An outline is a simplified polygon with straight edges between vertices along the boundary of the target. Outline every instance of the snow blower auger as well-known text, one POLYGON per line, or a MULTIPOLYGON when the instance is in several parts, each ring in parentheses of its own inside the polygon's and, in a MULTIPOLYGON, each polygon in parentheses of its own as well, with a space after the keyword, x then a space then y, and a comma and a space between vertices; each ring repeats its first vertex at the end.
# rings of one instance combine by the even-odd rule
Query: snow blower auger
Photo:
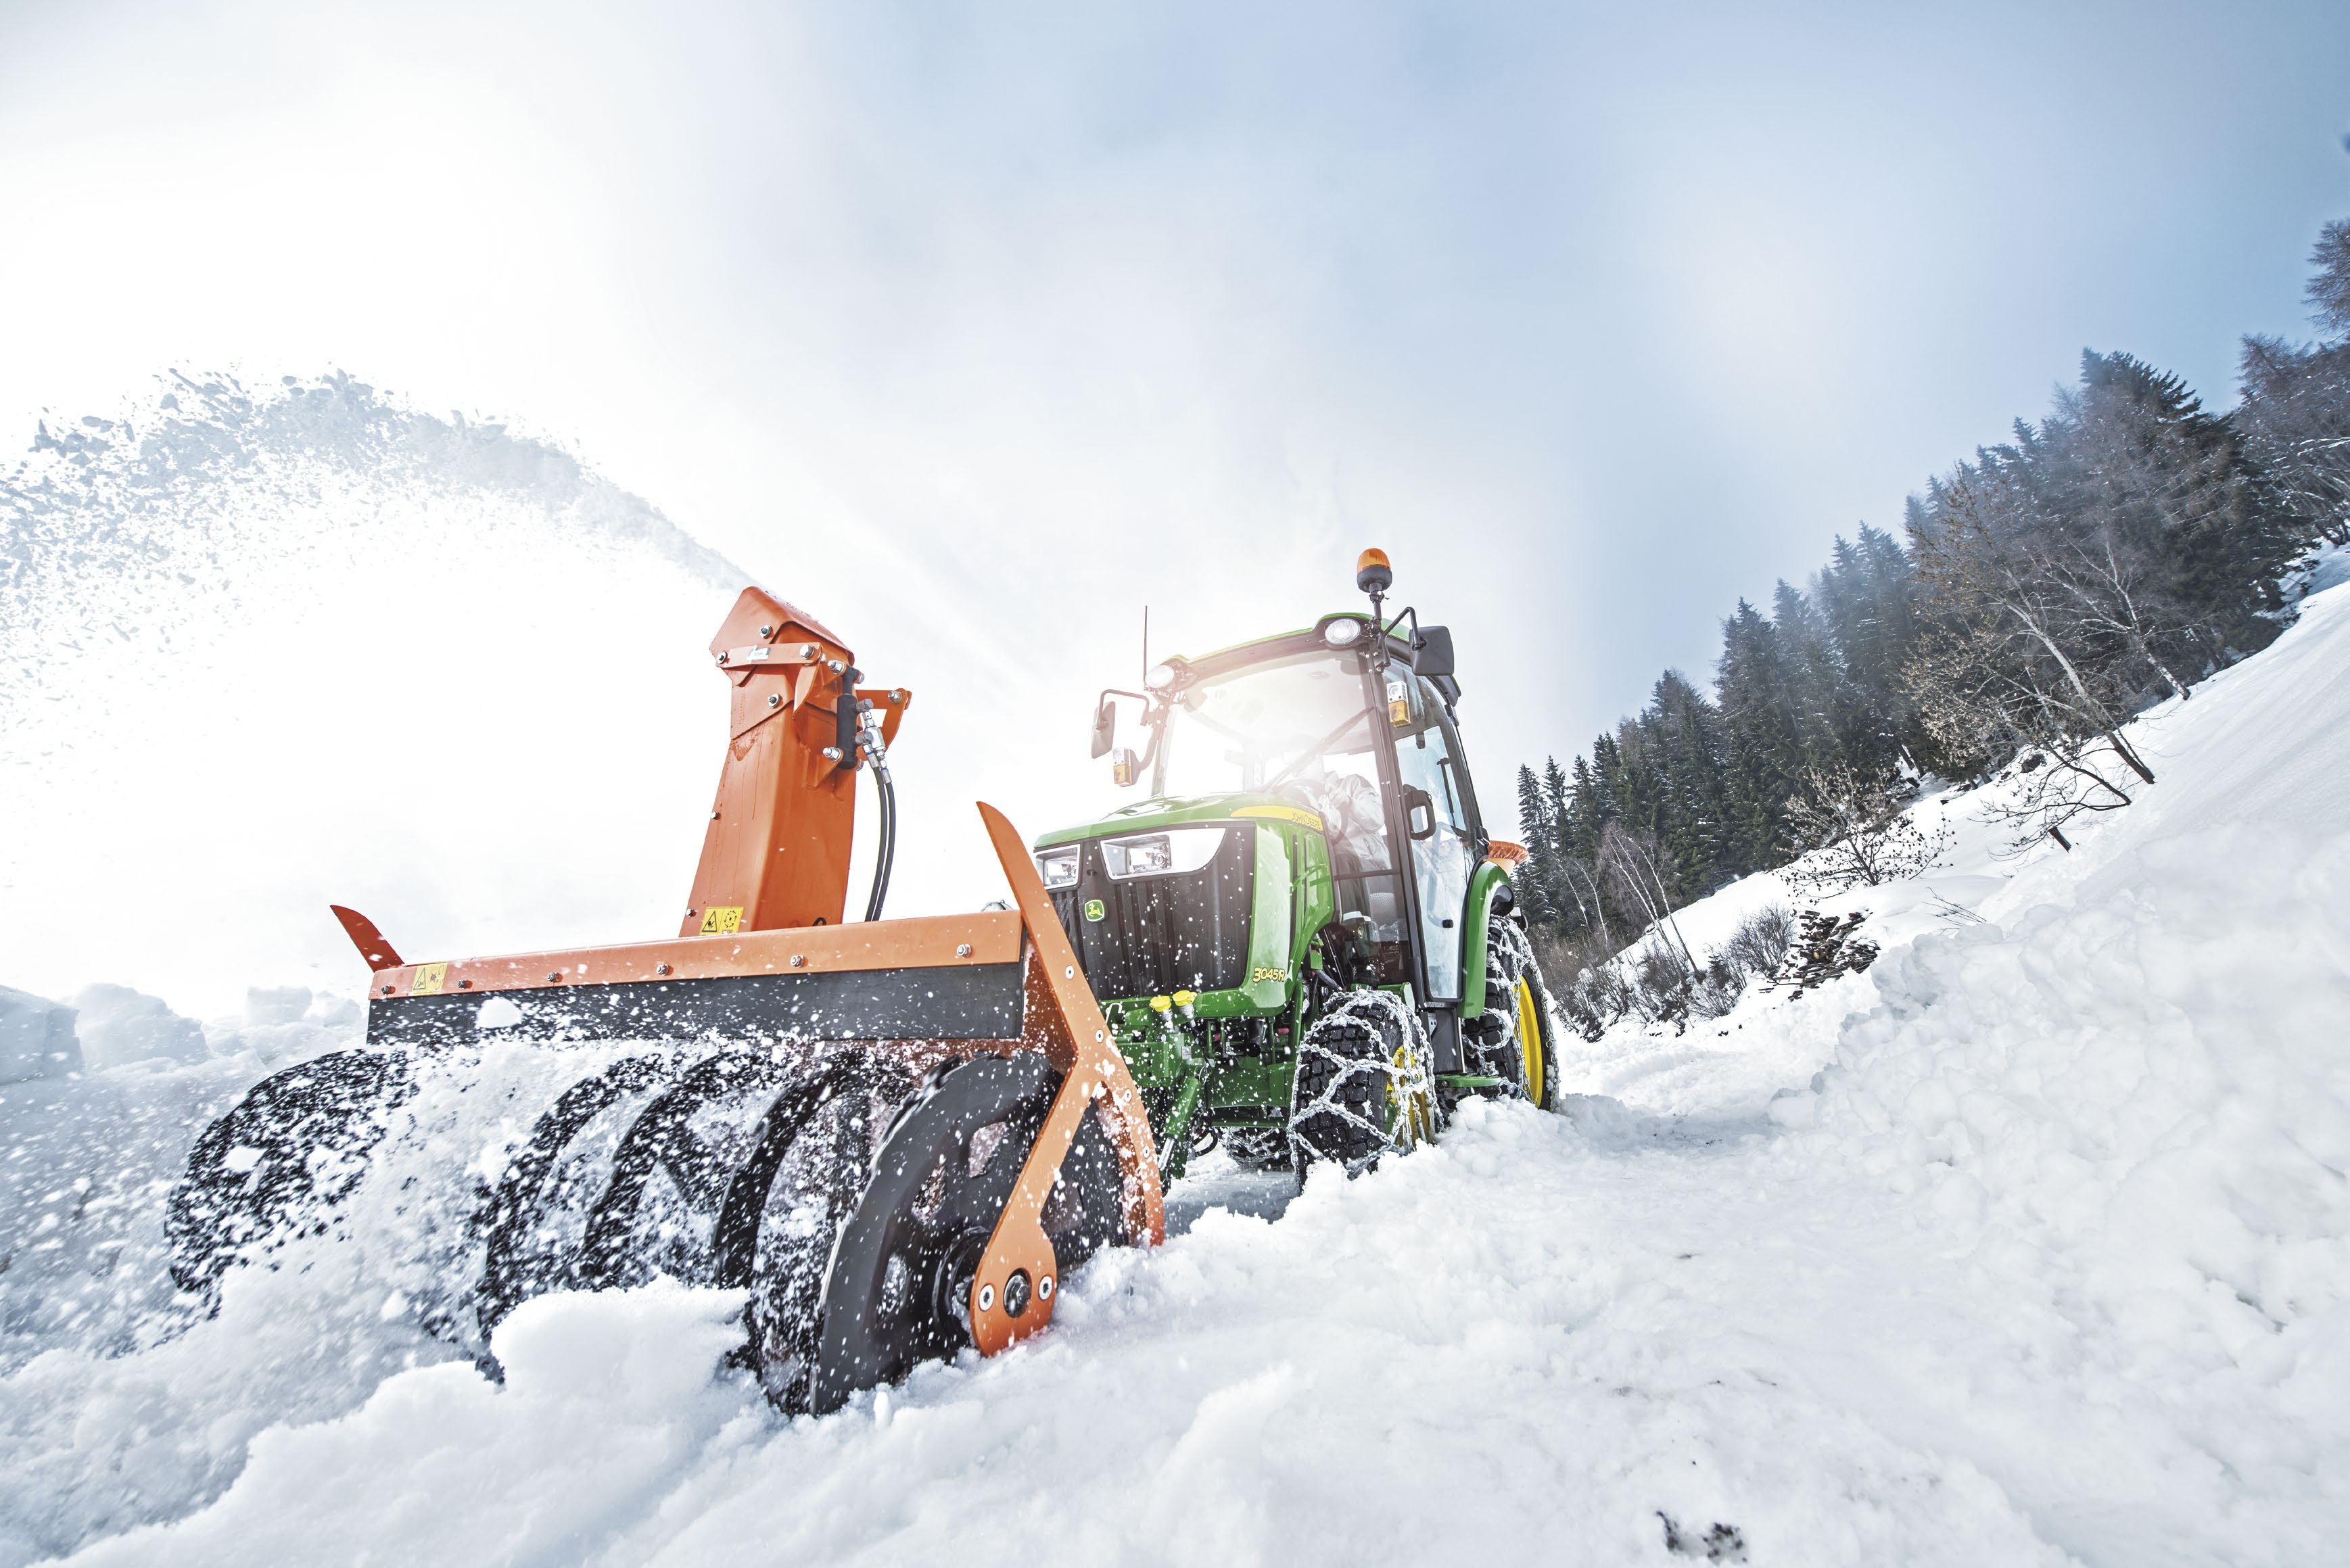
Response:
POLYGON ((660 1272, 689 1283, 747 1289, 748 1359, 785 1408, 820 1411, 967 1345, 992 1355, 1048 1324, 1058 1282, 1104 1243, 1154 1244, 1163 1237, 1159 1161, 1144 1109, 1027 851, 1002 813, 978 806, 1014 892, 1011 910, 881 920, 895 827, 887 756, 909 694, 864 687, 849 649, 806 614, 754 588, 744 590, 710 649, 733 690, 730 743, 682 929, 665 942, 411 964, 356 911, 335 910, 372 971, 366 1044, 275 1074, 201 1136, 167 1212, 176 1283, 213 1304, 232 1268, 301 1266, 303 1242, 382 1228, 427 1256, 424 1324, 484 1358, 495 1324, 532 1294, 637 1284, 660 1272), (881 802, 880 852, 864 921, 844 924, 856 774, 870 767, 881 802), (454 1206, 426 1190, 437 1182, 464 1189, 454 1206))

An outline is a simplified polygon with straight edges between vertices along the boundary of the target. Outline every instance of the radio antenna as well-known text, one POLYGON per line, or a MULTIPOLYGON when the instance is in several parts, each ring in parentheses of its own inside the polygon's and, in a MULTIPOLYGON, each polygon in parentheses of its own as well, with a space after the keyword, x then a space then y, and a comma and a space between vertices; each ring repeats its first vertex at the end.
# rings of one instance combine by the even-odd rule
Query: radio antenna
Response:
POLYGON ((1149 607, 1145 604, 1142 614, 1142 671, 1146 687, 1150 666, 1149 657, 1149 607))

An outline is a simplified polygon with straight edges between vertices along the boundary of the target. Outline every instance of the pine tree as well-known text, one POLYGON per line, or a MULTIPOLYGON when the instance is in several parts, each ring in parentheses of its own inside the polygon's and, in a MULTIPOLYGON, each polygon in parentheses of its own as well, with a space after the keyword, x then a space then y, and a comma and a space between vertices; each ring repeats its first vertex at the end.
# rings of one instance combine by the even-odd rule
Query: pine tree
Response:
POLYGON ((1654 688, 1650 706, 1664 784, 1658 830, 1679 886, 1697 897, 1715 889, 1735 877, 1741 858, 1731 833, 1724 775, 1726 759, 1721 716, 1713 705, 1679 672, 1668 670, 1654 688))
POLYGON ((1717 670, 1717 689, 1732 760, 1724 805, 1741 864, 1758 867, 1777 863, 1783 829, 1783 807, 1806 764, 1801 728, 1794 708, 1795 683, 1783 652, 1776 626, 1742 598, 1723 627, 1723 650, 1717 670))
POLYGON ((2312 307, 2313 317, 2321 327, 2350 338, 2350 218, 2325 223, 2309 258, 2314 271, 2304 295, 2312 307))
POLYGON ((2306 292, 2317 325, 2337 336, 2334 341, 2296 348, 2273 337, 2248 337, 2243 340, 2241 406, 2233 419, 2271 495, 2293 519, 2304 538, 2350 545, 2350 220, 2326 224, 2311 259, 2316 269, 2306 292))
POLYGON ((1564 924, 1562 910, 1555 893, 1558 883, 1556 823, 1543 793, 1540 782, 1531 766, 1519 767, 1517 784, 1520 837, 1530 857, 1522 875, 1512 877, 1521 909, 1527 921, 1544 928, 1556 929, 1564 924))

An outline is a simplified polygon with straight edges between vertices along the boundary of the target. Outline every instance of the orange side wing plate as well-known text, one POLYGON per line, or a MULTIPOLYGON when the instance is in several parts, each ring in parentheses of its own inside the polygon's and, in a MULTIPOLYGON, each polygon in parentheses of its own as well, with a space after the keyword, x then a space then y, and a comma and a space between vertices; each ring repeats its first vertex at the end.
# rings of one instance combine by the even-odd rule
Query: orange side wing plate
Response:
POLYGON ((1041 1211, 1087 1111, 1097 1106, 1120 1159, 1130 1240, 1151 1246, 1164 1241, 1164 1211, 1155 1144, 1140 1094, 1114 1043, 1024 842, 1003 814, 983 802, 978 806, 1013 891, 1033 951, 1028 972, 1028 1044, 1043 1048, 1066 1076, 974 1275, 970 1303, 973 1340, 983 1355, 992 1355, 1047 1326, 1057 1288, 1057 1261, 1041 1223, 1041 1211), (1028 1295, 1016 1317, 1008 1310, 1017 1293, 1006 1290, 1016 1272, 1027 1275, 1028 1295))

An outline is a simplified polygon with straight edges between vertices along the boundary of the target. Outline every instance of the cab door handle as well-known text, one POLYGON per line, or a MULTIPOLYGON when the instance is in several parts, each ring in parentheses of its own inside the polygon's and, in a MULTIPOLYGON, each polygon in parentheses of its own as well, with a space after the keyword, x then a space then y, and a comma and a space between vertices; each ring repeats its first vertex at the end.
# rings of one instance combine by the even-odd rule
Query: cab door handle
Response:
POLYGON ((1403 791, 1409 836, 1415 841, 1426 840, 1433 836, 1438 822, 1431 796, 1425 790, 1407 785, 1403 791), (1421 826, 1423 813, 1426 826, 1421 826))

